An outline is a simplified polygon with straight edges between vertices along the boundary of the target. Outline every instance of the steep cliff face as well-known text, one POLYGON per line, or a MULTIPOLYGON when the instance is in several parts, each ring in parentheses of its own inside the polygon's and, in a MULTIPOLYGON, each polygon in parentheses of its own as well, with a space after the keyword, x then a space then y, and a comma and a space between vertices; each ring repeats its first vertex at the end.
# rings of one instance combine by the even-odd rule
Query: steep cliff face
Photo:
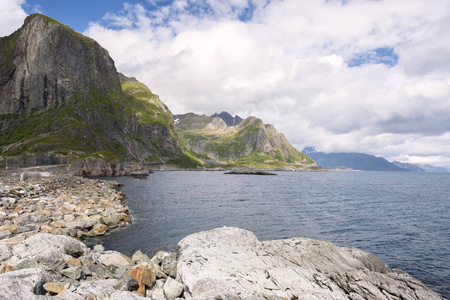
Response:
POLYGON ((115 160, 132 160, 146 163, 175 161, 185 157, 174 128, 172 115, 165 105, 147 87, 136 80, 121 76, 122 83, 112 60, 106 51, 97 42, 78 33, 55 20, 39 14, 35 14, 26 18, 23 26, 9 37, 0 38, 0 145, 1 155, 7 156, 46 153, 81 154, 75 159, 100 151, 108 151, 115 160))
POLYGON ((2 55, 0 59, 0 80, 1 94, 0 111, 5 114, 30 114, 37 111, 47 110, 81 100, 94 94, 111 93, 121 95, 121 89, 120 84, 114 64, 107 51, 100 46, 97 42, 74 31, 57 21, 42 15, 35 14, 26 18, 23 27, 8 37, 1 39, 0 46, 2 55))
POLYGON ((302 167, 315 165, 314 161, 302 153, 297 150, 291 145, 283 134, 278 133, 274 126, 265 124, 259 119, 255 117, 249 117, 245 119, 236 126, 228 126, 220 117, 213 117, 201 116, 191 113, 188 114, 175 116, 175 126, 177 131, 182 138, 183 142, 188 149, 193 152, 206 161, 213 160, 226 163, 232 166, 248 166, 260 168, 302 167))

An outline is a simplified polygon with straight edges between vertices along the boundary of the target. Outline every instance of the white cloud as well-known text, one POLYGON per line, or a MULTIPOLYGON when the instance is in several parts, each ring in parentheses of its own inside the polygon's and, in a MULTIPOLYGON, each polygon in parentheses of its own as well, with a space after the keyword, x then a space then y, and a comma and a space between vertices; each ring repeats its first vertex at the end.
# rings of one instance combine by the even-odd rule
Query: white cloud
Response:
POLYGON ((0 0, 0 37, 9 35, 19 28, 20 28, 24 20, 27 15, 23 9, 22 9, 21 5, 25 3, 25 0, 0 0))
POLYGON ((122 11, 109 13, 102 24, 92 23, 86 33, 108 49, 119 70, 144 82, 177 114, 191 111, 208 114, 224 110, 244 116, 256 115, 286 134, 289 140, 298 147, 313 145, 324 151, 356 151, 391 157, 406 155, 413 157, 447 157, 450 152, 446 144, 450 130, 450 101, 450 64, 447 55, 450 51, 450 2, 446 0, 416 1, 403 0, 389 1, 350 1, 343 5, 341 1, 318 1, 276 0, 269 2, 264 0, 194 1, 177 0, 156 10, 146 9, 145 5, 126 5, 122 11), (396 66, 366 63, 356 67, 349 67, 347 62, 357 56, 376 61, 373 51, 380 48, 392 50, 399 58, 396 66))

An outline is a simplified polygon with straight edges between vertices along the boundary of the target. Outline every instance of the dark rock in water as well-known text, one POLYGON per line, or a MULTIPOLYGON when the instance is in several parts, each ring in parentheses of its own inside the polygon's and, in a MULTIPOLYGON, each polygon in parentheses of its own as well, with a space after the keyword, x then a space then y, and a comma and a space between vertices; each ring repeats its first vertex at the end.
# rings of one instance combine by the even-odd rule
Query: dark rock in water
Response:
POLYGON ((234 170, 224 173, 225 174, 229 174, 246 175, 277 175, 276 173, 266 172, 268 171, 256 170, 234 170))
POLYGON ((143 179, 147 178, 152 172, 149 170, 138 170, 140 171, 136 171, 128 173, 127 176, 134 178, 143 179))

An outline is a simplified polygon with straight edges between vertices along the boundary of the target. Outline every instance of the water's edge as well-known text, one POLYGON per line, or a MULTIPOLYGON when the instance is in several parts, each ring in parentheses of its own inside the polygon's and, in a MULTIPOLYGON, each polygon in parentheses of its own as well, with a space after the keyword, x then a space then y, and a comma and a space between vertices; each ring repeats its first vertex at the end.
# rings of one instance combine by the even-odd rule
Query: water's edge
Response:
POLYGON ((148 253, 163 249, 175 252, 178 241, 192 233, 224 226, 235 226, 255 232, 260 240, 270 240, 294 237, 305 237, 322 240, 329 240, 339 246, 355 247, 374 253, 392 268, 399 268, 420 279, 428 286, 448 299, 450 290, 447 284, 450 280, 449 252, 450 245, 447 239, 450 225, 445 213, 449 208, 450 189, 446 185, 450 176, 442 174, 428 174, 424 175, 382 172, 348 172, 304 173, 278 172, 278 176, 226 176, 219 172, 192 172, 175 171, 171 172, 155 172, 146 181, 127 178, 112 178, 124 184, 123 191, 128 196, 127 204, 135 220, 132 225, 103 239, 105 246, 127 253, 140 249, 148 253))

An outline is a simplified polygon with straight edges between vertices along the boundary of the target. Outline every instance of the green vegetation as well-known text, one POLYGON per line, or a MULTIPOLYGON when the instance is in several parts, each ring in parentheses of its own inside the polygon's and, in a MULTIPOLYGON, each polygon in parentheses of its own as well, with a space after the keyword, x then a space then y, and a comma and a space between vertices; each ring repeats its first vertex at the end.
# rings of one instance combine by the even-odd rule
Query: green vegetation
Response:
MULTIPOLYGON (((229 168, 241 166, 250 167, 260 169, 305 168, 309 165, 314 165, 314 161, 299 151, 289 144, 283 135, 277 133, 273 126, 264 124, 261 120, 253 117, 248 118, 236 127, 222 127, 219 122, 210 117, 196 115, 190 113, 179 117, 179 122, 175 125, 184 146, 194 152, 195 156, 205 161, 216 161, 225 162, 227 165, 219 164, 225 168, 229 168)), ((212 163, 204 163, 203 167, 216 167, 219 165, 212 163)))
POLYGON ((194 169, 202 165, 201 161, 198 160, 193 153, 189 151, 185 151, 181 157, 175 157, 168 159, 168 163, 176 166, 180 168, 189 169, 194 169))
POLYGON ((130 98, 129 107, 137 117, 139 122, 144 125, 153 125, 157 124, 165 126, 172 126, 173 122, 173 118, 167 107, 160 101, 158 96, 152 93, 149 88, 142 83, 132 78, 128 78, 122 75, 121 76, 121 84, 123 92, 130 98))

